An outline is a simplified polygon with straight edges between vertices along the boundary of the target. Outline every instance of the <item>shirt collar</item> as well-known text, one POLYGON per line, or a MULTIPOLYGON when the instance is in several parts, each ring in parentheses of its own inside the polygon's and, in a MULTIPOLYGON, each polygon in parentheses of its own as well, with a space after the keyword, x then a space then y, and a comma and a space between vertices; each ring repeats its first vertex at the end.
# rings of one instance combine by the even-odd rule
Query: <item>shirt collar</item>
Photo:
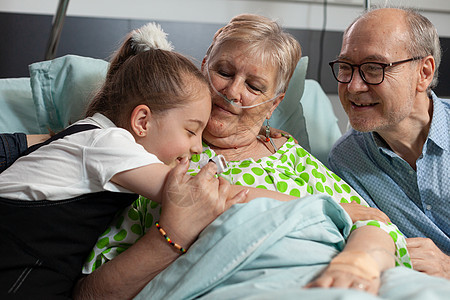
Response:
POLYGON ((385 142, 383 138, 376 132, 371 132, 372 137, 373 141, 376 145, 377 147, 381 148, 385 148, 390 149, 389 145, 385 142))
POLYGON ((396 157, 397 155, 396 153, 392 151, 390 147, 380 135, 376 132, 371 132, 370 135, 371 138, 376 147, 377 148, 382 152, 392 157, 396 157))
POLYGON ((113 127, 117 127, 111 120, 102 114, 100 113, 95 113, 92 117, 88 117, 87 119, 79 121, 83 123, 87 121, 84 120, 90 120, 87 122, 92 123, 104 129, 113 127))
POLYGON ((433 108, 433 113, 432 120, 428 136, 428 140, 430 140, 439 147, 444 150, 449 150, 450 146, 450 138, 448 125, 450 122, 447 110, 441 99, 440 99, 432 92, 433 108))

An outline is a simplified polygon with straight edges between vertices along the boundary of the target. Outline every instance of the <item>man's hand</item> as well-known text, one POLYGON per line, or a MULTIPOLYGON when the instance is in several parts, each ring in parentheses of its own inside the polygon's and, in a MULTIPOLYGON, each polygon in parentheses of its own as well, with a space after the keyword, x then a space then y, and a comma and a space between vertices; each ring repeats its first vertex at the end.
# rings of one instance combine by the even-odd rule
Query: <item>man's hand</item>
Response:
POLYGON ((431 239, 418 237, 416 238, 407 238, 407 247, 412 260, 413 268, 418 271, 423 272, 429 275, 443 277, 450 280, 450 257, 442 252, 435 244, 431 239))
POLYGON ((368 220, 377 220, 389 224, 390 220, 387 215, 380 210, 375 208, 367 207, 359 204, 355 202, 349 203, 339 203, 349 215, 351 218, 353 223, 357 221, 368 220))

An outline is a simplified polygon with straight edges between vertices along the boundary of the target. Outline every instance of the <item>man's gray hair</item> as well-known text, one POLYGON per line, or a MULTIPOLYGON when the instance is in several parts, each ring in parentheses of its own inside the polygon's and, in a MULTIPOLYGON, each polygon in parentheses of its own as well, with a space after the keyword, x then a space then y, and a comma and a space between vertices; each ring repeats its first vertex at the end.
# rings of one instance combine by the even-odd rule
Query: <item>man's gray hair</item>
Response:
POLYGON ((344 37, 350 28, 359 20, 368 17, 369 14, 375 10, 383 8, 392 8, 399 9, 405 12, 405 20, 409 27, 409 42, 407 46, 408 51, 412 57, 425 57, 429 55, 433 56, 435 61, 435 70, 433 79, 428 88, 428 91, 437 86, 438 82, 438 71, 442 56, 442 52, 439 37, 435 26, 424 16, 414 9, 397 6, 376 6, 364 12, 351 23, 344 32, 344 37))

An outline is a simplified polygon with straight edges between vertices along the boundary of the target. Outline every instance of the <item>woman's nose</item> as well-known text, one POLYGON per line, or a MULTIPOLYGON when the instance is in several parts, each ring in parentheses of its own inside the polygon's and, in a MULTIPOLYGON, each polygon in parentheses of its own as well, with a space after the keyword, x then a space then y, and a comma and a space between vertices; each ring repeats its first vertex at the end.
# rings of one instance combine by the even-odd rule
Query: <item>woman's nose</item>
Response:
POLYGON ((238 79, 234 79, 228 81, 227 85, 223 88, 222 93, 223 94, 230 100, 236 101, 237 102, 241 101, 244 85, 238 79))

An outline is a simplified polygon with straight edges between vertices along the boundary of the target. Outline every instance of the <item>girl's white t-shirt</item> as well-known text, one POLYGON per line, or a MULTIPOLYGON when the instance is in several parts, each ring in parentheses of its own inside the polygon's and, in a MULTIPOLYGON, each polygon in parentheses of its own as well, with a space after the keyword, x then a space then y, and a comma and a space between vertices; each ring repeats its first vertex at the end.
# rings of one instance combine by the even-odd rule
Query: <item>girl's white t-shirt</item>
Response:
POLYGON ((106 116, 97 113, 92 117, 81 120, 74 124, 93 124, 101 128, 84 131, 66 136, 38 149, 26 156, 20 158, 0 175, 0 197, 19 200, 59 200, 68 199, 85 194, 103 191, 121 192, 132 193, 122 187, 111 182, 110 179, 117 173, 155 163, 162 163, 155 155, 148 152, 140 145, 136 143, 134 137, 125 129, 116 127, 106 116))

